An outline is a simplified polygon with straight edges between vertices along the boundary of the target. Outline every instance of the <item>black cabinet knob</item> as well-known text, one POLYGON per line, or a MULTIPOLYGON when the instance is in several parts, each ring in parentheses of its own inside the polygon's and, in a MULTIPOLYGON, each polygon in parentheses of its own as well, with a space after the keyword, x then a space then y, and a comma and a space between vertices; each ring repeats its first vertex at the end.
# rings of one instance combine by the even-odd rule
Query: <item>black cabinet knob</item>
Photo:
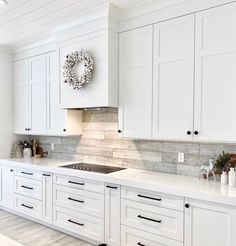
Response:
POLYGON ((187 135, 191 135, 191 131, 187 131, 187 135))
POLYGON ((66 129, 63 129, 63 132, 66 132, 66 129))
POLYGON ((10 172, 13 172, 15 170, 11 169, 10 172))
POLYGON ((121 133, 121 130, 118 130, 118 133, 121 133))
POLYGON ((189 208, 191 206, 189 204, 185 204, 185 208, 189 208))
POLYGON ((29 128, 25 128, 25 131, 29 130, 27 129, 29 128))
POLYGON ((194 131, 194 134, 197 135, 200 133, 198 131, 194 131))

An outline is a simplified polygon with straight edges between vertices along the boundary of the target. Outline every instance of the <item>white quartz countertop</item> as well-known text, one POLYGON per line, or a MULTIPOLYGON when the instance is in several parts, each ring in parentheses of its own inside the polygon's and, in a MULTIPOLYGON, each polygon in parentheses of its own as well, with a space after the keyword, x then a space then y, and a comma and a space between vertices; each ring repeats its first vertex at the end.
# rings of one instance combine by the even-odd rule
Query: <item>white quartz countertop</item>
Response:
POLYGON ((155 172, 129 168, 124 170, 108 174, 104 174, 70 169, 66 168, 61 168, 60 166, 75 163, 75 161, 68 161, 48 159, 27 159, 29 160, 23 159, 0 159, 0 165, 6 165, 24 168, 34 168, 42 171, 79 177, 87 179, 93 179, 104 182, 122 185, 148 190, 180 196, 193 199, 198 199, 211 202, 220 203, 226 205, 236 206, 236 187, 229 187, 218 182, 204 180, 193 177, 155 172))

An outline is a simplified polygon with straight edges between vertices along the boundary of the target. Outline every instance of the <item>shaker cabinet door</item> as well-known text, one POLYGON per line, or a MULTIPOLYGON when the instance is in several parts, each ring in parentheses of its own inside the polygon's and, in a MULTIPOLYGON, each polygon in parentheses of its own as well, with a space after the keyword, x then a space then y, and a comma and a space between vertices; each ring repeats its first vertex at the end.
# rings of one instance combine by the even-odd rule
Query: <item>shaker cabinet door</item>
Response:
POLYGON ((236 235, 235 231, 236 221, 236 208, 226 207, 227 206, 218 205, 187 199, 186 204, 188 208, 185 208, 185 246, 208 246, 212 245, 217 246, 236 246, 236 235))
POLYGON ((32 134, 40 135, 44 135, 46 134, 47 124, 46 126, 47 120, 47 113, 46 115, 47 110, 47 106, 46 73, 46 55, 40 55, 29 59, 30 75, 29 83, 30 85, 30 101, 29 105, 30 111, 30 128, 29 133, 32 134))
POLYGON ((29 82, 28 76, 29 74, 28 63, 28 59, 17 61, 14 64, 14 82, 13 86, 14 96, 14 133, 19 134, 26 134, 28 133, 29 123, 29 110, 28 106, 29 102, 29 88, 28 90, 29 82))
POLYGON ((119 127, 122 132, 123 137, 141 138, 146 139, 151 138, 152 112, 151 106, 152 104, 152 36, 152 26, 145 27, 130 31, 125 32, 120 34, 119 47, 120 52, 119 71, 119 127))
POLYGON ((47 134, 50 135, 63 135, 65 134, 66 124, 67 110, 64 110, 60 108, 60 95, 59 74, 59 57, 56 51, 48 54, 47 55, 47 84, 48 100, 47 109, 48 107, 47 122, 47 134))
POLYGON ((236 3, 229 4, 203 11, 196 14, 196 65, 195 74, 196 78, 195 93, 195 131, 197 131, 195 137, 196 140, 210 141, 223 141, 236 142, 236 106, 235 102, 236 94, 236 23, 236 3))
POLYGON ((194 15, 190 15, 158 23, 154 27, 154 54, 153 89, 153 139, 159 139, 182 140, 193 140, 193 101, 194 79, 194 15))

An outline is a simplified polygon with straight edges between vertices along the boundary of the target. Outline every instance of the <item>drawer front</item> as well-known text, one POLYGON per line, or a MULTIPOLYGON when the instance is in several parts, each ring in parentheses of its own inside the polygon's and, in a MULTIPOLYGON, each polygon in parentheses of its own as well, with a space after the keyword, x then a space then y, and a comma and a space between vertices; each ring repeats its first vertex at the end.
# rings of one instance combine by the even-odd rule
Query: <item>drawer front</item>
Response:
POLYGON ((142 190, 126 187, 122 187, 121 194, 122 198, 143 203, 157 206, 167 208, 174 209, 179 211, 183 211, 184 209, 184 199, 180 197, 168 195, 161 193, 154 192, 142 190))
POLYGON ((33 179, 38 180, 42 180, 42 172, 36 170, 28 169, 20 168, 16 168, 15 176, 16 175, 20 177, 30 178, 33 179))
POLYGON ((153 233, 157 235, 164 236, 174 240, 183 241, 183 212, 168 209, 159 207, 135 202, 122 199, 121 206, 121 220, 123 225, 125 225, 148 232, 153 233))
POLYGON ((183 246, 183 243, 169 239, 146 232, 132 228, 125 226, 121 226, 121 245, 124 246, 183 246))
POLYGON ((102 194, 81 190, 54 184, 53 187, 53 204, 67 208, 68 208, 90 215, 103 218, 104 216, 104 195, 102 194))
POLYGON ((15 210, 19 212, 35 218, 40 219, 42 218, 42 201, 37 200, 32 198, 27 197, 16 194, 15 195, 15 210))
POLYGON ((74 177, 59 175, 54 175, 53 178, 53 183, 55 184, 62 185, 73 188, 84 190, 101 193, 104 193, 104 183, 96 181, 83 179, 83 178, 74 177))
POLYGON ((57 226, 82 236, 89 238, 98 242, 104 242, 104 220, 78 212, 74 212, 71 210, 56 206, 54 206, 53 223, 57 226))
POLYGON ((33 198, 37 199, 42 200, 42 182, 38 180, 28 179, 29 178, 17 177, 16 175, 15 180, 15 192, 18 194, 27 196, 33 198))

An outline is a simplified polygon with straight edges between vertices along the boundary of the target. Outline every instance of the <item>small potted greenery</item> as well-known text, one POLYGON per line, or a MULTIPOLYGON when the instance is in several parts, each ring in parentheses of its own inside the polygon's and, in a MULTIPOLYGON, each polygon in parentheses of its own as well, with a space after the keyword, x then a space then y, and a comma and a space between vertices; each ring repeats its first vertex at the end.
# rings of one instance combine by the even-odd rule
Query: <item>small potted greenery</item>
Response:
POLYGON ((217 170, 217 173, 220 174, 223 172, 223 171, 228 173, 230 169, 231 165, 231 161, 230 154, 223 151, 222 154, 220 154, 216 160, 216 162, 215 166, 217 170))

